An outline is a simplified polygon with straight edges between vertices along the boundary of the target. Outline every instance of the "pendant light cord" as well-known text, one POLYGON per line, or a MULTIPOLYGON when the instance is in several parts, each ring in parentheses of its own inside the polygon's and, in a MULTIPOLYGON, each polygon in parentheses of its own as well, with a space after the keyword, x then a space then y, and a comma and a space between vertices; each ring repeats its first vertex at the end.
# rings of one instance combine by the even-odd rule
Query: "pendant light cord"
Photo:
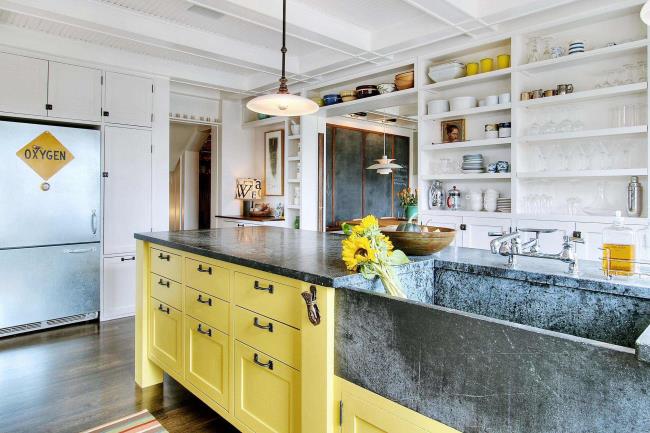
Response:
POLYGON ((287 79, 285 75, 285 58, 287 50, 286 45, 286 0, 283 0, 283 19, 282 42, 282 46, 281 50, 282 54, 282 75, 280 79, 280 85, 278 93, 283 94, 288 93, 287 79))

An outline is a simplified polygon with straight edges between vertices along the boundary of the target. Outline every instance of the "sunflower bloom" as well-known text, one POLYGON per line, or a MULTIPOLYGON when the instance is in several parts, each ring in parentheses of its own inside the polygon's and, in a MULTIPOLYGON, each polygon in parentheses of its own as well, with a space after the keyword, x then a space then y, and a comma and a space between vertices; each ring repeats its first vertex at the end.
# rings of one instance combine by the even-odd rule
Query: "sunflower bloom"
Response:
POLYGON ((361 220, 360 224, 354 226, 353 231, 357 234, 361 234, 369 230, 378 228, 379 223, 376 217, 372 215, 368 215, 361 220))
POLYGON ((360 265, 373 262, 376 260, 377 250, 372 247, 369 239, 364 237, 353 236, 346 239, 342 242, 342 258, 346 265, 347 269, 355 271, 360 265))

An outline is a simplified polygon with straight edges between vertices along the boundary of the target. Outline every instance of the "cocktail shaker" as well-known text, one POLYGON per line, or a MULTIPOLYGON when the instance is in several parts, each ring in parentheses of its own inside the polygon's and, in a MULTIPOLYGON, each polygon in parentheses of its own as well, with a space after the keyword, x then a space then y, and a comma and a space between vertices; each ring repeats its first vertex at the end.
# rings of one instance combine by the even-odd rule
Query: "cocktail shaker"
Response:
POLYGON ((432 183, 429 189, 429 198, 428 202, 429 206, 429 209, 443 209, 445 203, 444 197, 444 193, 441 181, 437 180, 432 183))
POLYGON ((642 212, 642 185, 638 180, 638 176, 632 176, 630 181, 628 185, 627 208, 627 212, 628 216, 633 217, 640 217, 642 212))

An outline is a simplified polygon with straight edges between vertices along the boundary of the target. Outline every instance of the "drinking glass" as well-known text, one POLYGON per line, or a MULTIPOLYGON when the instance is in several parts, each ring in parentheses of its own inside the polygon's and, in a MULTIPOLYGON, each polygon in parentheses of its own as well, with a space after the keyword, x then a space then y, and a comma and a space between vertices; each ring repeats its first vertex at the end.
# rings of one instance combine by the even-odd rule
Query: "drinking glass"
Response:
POLYGON ((556 132, 557 130, 557 124, 551 119, 550 118, 547 122, 542 125, 540 132, 542 134, 551 134, 556 132))
POLYGON ((623 72, 623 76, 622 83, 625 84, 632 84, 635 82, 634 78, 634 70, 635 66, 632 64, 626 64, 622 66, 623 72))

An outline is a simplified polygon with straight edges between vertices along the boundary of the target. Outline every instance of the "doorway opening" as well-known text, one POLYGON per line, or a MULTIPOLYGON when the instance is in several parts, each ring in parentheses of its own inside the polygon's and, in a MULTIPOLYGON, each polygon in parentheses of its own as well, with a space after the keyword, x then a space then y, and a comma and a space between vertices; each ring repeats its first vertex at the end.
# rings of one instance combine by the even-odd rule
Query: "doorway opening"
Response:
POLYGON ((211 125, 177 122, 170 122, 170 230, 210 229, 212 216, 213 177, 213 158, 217 156, 213 151, 214 136, 217 128, 211 125))

